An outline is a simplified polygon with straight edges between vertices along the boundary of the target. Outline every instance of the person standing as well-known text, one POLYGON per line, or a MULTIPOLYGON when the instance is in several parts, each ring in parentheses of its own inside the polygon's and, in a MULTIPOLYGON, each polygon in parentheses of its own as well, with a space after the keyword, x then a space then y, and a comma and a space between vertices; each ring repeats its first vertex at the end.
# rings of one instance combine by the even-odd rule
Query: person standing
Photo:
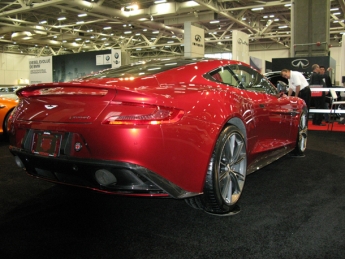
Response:
MULTIPOLYGON (((330 88, 332 88, 332 84, 330 76, 327 74, 324 66, 320 66, 320 74, 323 78, 325 83, 325 87, 330 88)), ((331 98, 329 90, 328 92, 325 92, 325 97, 324 108, 326 109, 330 109, 331 98), (330 98, 327 98, 328 97, 330 98)), ((326 123, 327 122, 329 122, 329 113, 325 113, 324 115, 326 123)))
MULTIPOLYGON (((320 73, 320 68, 318 64, 314 64, 313 66, 312 64, 312 72, 309 83, 310 85, 314 85, 319 87, 323 87, 325 84, 323 76, 320 73)), ((326 92, 322 91, 321 96, 313 97, 314 102, 316 110, 317 109, 324 109, 325 104, 325 93, 326 92)), ((313 125, 324 126, 326 125, 322 123, 323 118, 323 114, 321 113, 314 113, 313 118, 313 125)))
POLYGON ((308 82, 307 81, 303 74, 297 71, 293 71, 288 69, 282 69, 281 72, 282 77, 288 79, 289 85, 288 96, 290 96, 294 95, 299 97, 305 101, 309 113, 311 97, 311 93, 308 82))

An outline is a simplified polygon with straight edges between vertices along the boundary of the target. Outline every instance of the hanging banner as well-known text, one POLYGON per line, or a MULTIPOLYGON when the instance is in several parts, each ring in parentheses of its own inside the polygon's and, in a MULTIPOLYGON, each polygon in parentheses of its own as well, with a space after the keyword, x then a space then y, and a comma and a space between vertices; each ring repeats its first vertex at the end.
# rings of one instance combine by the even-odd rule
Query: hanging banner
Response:
POLYGON ((184 25, 184 57, 204 57, 205 48, 204 39, 204 29, 197 27, 192 25, 191 22, 185 22, 184 25))
POLYGON ((249 64, 249 35, 240 31, 234 30, 232 34, 232 55, 233 59, 244 62, 248 64, 249 64))
POLYGON ((46 57, 34 58, 29 58, 29 66, 30 76, 29 81, 30 79, 30 84, 47 83, 52 82, 53 77, 52 76, 52 56, 44 56, 46 57))
POLYGON ((104 54, 102 55, 96 55, 96 64, 97 66, 102 65, 110 65, 112 63, 111 60, 111 54, 104 54))
POLYGON ((112 49, 111 58, 112 56, 111 60, 112 68, 117 68, 121 66, 121 49, 112 49))

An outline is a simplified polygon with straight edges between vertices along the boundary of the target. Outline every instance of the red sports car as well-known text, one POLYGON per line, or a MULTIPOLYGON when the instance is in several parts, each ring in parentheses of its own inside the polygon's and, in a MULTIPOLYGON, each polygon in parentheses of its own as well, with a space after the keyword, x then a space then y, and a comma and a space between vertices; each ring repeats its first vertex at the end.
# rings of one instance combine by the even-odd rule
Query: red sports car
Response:
POLYGON ((31 175, 54 182, 89 188, 101 192, 132 196, 171 197, 185 200, 191 206, 213 214, 228 214, 232 212, 242 193, 246 176, 294 150, 305 151, 307 139, 307 109, 303 100, 295 97, 280 96, 275 87, 264 77, 248 65, 238 61, 199 59, 175 59, 144 62, 101 71, 97 74, 66 83, 55 83, 31 85, 18 91, 20 101, 10 120, 10 150, 15 157, 16 163, 31 175))

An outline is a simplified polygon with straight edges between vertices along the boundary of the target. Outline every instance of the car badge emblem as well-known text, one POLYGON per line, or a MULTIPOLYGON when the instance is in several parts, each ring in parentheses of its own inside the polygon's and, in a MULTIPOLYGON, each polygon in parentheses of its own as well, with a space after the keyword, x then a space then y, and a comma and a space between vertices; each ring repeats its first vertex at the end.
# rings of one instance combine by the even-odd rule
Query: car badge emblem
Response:
POLYGON ((305 68, 309 66, 309 61, 306 59, 296 59, 292 61, 291 64, 292 66, 297 67, 305 68))
POLYGON ((45 108, 51 110, 49 109, 53 109, 57 107, 59 105, 44 105, 45 108))
POLYGON ((243 44, 248 46, 248 43, 240 38, 239 37, 237 41, 239 45, 240 44, 243 44))
POLYGON ((78 143, 75 143, 74 147, 75 151, 79 152, 82 148, 82 144, 80 142, 76 142, 78 143))

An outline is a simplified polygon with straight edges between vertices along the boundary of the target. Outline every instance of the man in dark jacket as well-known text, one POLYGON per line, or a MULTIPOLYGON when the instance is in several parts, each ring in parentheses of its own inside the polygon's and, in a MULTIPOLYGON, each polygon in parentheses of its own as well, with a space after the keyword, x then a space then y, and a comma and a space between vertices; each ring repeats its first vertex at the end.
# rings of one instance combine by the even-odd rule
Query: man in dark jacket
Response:
MULTIPOLYGON (((310 86, 315 85, 322 87, 325 85, 323 78, 324 77, 320 75, 320 68, 318 64, 314 64, 312 67, 313 72, 312 72, 309 83, 310 86)), ((325 97, 325 92, 322 92, 321 96, 319 97, 313 97, 316 110, 317 109, 324 109, 325 97)), ((323 114, 321 113, 314 113, 313 118, 313 125, 325 126, 325 124, 322 124, 323 116, 323 114)))

